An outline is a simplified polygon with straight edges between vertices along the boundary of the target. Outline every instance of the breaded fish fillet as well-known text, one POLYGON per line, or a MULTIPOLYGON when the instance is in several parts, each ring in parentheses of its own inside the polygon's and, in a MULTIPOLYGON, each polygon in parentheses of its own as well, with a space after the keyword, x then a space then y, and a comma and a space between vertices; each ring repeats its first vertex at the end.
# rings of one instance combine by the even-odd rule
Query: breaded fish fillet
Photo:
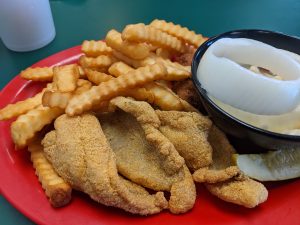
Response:
POLYGON ((144 188, 122 178, 118 174, 116 163, 115 155, 110 147, 97 118, 89 113, 74 117, 70 117, 63 115, 56 119, 54 126, 55 130, 47 134, 43 140, 44 150, 48 159, 52 164, 58 174, 74 188, 89 194, 91 198, 105 205, 121 208, 131 213, 143 215, 155 214, 168 207, 168 204, 162 192, 158 192, 151 196, 144 188))
POLYGON ((213 164, 209 167, 200 169, 196 171, 193 175, 194 180, 197 182, 204 182, 207 189, 214 195, 225 201, 244 206, 250 208, 252 208, 263 202, 267 200, 268 192, 264 185, 258 182, 253 180, 246 176, 242 174, 238 167, 232 165, 231 156, 236 151, 231 145, 223 132, 219 130, 216 126, 213 126, 209 133, 208 139, 212 146, 213 150, 213 164))
POLYGON ((262 183, 253 180, 243 175, 238 176, 230 179, 226 181, 213 184, 205 184, 206 187, 212 194, 225 201, 244 206, 248 208, 252 208, 262 203, 267 200, 268 194, 267 190, 262 183))
POLYGON ((201 168, 193 173, 193 177, 196 182, 215 183, 227 180, 239 174, 240 170, 235 166, 232 165, 231 157, 235 152, 235 150, 228 140, 224 133, 219 130, 216 126, 212 126, 208 136, 208 140, 213 149, 213 163, 208 167, 201 168))
POLYGON ((207 140, 208 133, 211 127, 212 123, 207 117, 203 116, 198 113, 194 112, 168 111, 164 111, 156 110, 156 114, 157 114, 161 123, 159 129, 174 145, 176 149, 179 153, 185 160, 186 164, 190 170, 194 171, 200 168, 208 166, 212 163, 212 150, 211 146, 207 140))
POLYGON ((193 207, 196 196, 195 185, 191 175, 182 158, 178 153, 171 142, 158 130, 160 122, 153 108, 147 102, 137 101, 122 97, 117 97, 110 102, 120 109, 115 112, 107 114, 101 114, 98 116, 105 135, 108 139, 112 148, 116 155, 117 165, 119 173, 133 181, 146 187, 155 190, 169 191, 171 194, 169 204, 170 211, 173 213, 182 213, 187 211, 193 207))

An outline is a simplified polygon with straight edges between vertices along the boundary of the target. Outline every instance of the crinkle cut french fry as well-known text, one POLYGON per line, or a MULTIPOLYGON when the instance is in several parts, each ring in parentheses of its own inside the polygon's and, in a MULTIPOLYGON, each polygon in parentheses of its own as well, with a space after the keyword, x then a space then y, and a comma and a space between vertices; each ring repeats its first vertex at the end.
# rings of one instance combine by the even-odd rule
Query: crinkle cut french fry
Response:
POLYGON ((81 49, 83 53, 87 56, 92 57, 96 57, 100 55, 108 55, 112 53, 112 49, 104 42, 99 40, 100 41, 91 40, 89 41, 85 40, 82 44, 82 45, 81 49))
MULTIPOLYGON (((167 69, 167 74, 164 78, 164 80, 177 81, 184 80, 190 77, 191 76, 190 67, 191 66, 183 66, 178 63, 174 62, 172 62, 168 59, 164 59, 160 57, 156 56, 152 56, 154 60, 158 63, 162 63, 167 69)), ((147 62, 145 59, 144 61, 147 63, 147 62)), ((151 64, 151 61, 150 62, 151 64)))
POLYGON ((165 110, 174 110, 179 111, 183 109, 183 107, 182 105, 179 97, 169 89, 158 84, 154 82, 152 82, 144 85, 147 90, 151 92, 151 93, 154 97, 153 102, 149 102, 159 107, 160 109, 165 110))
POLYGON ((82 93, 90 89, 92 86, 91 82, 87 80, 79 79, 78 79, 77 83, 77 87, 75 91, 73 92, 62 92, 55 90, 54 91, 52 90, 45 91, 42 98, 42 102, 43 106, 54 108, 52 107, 58 107, 62 109, 65 109, 69 101, 72 97, 73 95, 77 95, 82 93))
POLYGON ((169 65, 165 65, 167 69, 167 74, 164 78, 164 80, 175 81, 186 80, 184 79, 190 78, 191 74, 192 73, 190 73, 185 70, 179 69, 175 67, 169 65))
POLYGON ((48 91, 47 91, 43 94, 42 101, 43 106, 48 107, 58 107, 64 110, 67 105, 72 96, 72 93, 70 92, 49 91, 48 91))
POLYGON ((110 74, 114 76, 114 77, 118 77, 129 72, 130 71, 134 70, 135 69, 131 67, 125 63, 121 61, 120 61, 118 62, 117 62, 111 65, 108 70, 110 74))
POLYGON ((121 37, 121 33, 117 32, 117 31, 113 29, 108 32, 105 40, 106 40, 107 45, 129 57, 135 59, 142 59, 148 56, 150 51, 148 45, 145 43, 133 43, 125 41, 123 41, 121 37))
POLYGON ((44 154, 42 146, 39 139, 29 144, 28 149, 31 154, 31 160, 35 169, 35 172, 38 177, 40 183, 41 183, 46 195, 49 199, 50 202, 53 207, 61 207, 69 203, 71 199, 71 194, 72 190, 71 186, 67 183, 56 173, 54 169, 50 163, 46 158, 44 154))
POLYGON ((184 53, 185 49, 184 48, 184 44, 179 39, 160 30, 150 26, 146 26, 146 25, 142 23, 138 23, 140 24, 128 25, 126 26, 122 33, 122 39, 135 42, 147 42, 157 46, 173 50, 179 52, 184 53))
POLYGON ((120 93, 120 95, 127 97, 131 97, 137 100, 142 101, 146 101, 150 103, 153 103, 154 101, 154 96, 152 92, 143 87, 138 88, 128 89, 120 93))
POLYGON ((26 99, 22 101, 17 102, 13 104, 10 104, 0 110, 0 120, 7 120, 18 116, 23 114, 36 107, 42 103, 42 98, 44 90, 43 91, 30 98, 26 99))
POLYGON ((156 60, 156 62, 160 62, 164 64, 165 66, 169 66, 182 70, 187 71, 185 72, 191 73, 191 66, 184 66, 176 62, 172 62, 172 61, 168 59, 164 59, 160 57, 157 57, 156 60))
POLYGON ((109 75, 105 73, 99 72, 91 69, 85 68, 84 70, 86 75, 88 79, 88 80, 97 85, 98 85, 102 82, 104 82, 109 80, 115 77, 109 75))
POLYGON ((82 67, 80 66, 78 66, 79 74, 79 78, 84 79, 86 79, 86 76, 82 67))
MULTIPOLYGON (((183 66, 178 63, 174 62, 171 62, 170 60, 159 57, 152 53, 149 56, 142 60, 134 60, 127 57, 118 52, 114 51, 113 54, 118 58, 124 61, 128 64, 134 66, 132 67, 138 68, 143 66, 152 65, 156 63, 160 63, 164 65, 167 69, 167 73, 168 72, 164 78, 164 80, 175 80, 177 81, 186 79, 190 77, 191 75, 190 70, 190 66, 183 66)), ((117 62, 115 66, 114 67, 114 63, 109 69, 111 74, 116 74, 117 76, 119 71, 120 71, 118 67, 121 67, 125 69, 125 66, 121 63, 123 62, 117 62)), ((128 66, 127 69, 129 69, 128 66)))
POLYGON ((140 67, 140 60, 131 59, 130 57, 126 56, 123 54, 115 50, 114 50, 112 54, 113 54, 113 56, 117 58, 117 59, 126 63, 127 64, 136 68, 140 67))
POLYGON ((71 92, 75 90, 77 86, 77 79, 78 81, 80 75, 78 66, 75 64, 71 64, 69 65, 57 66, 53 68, 53 74, 54 72, 53 78, 53 82, 58 91, 63 92, 71 92))
POLYGON ((57 108, 42 107, 38 107, 27 112, 27 113, 20 116, 11 125, 11 133, 12 139, 18 149, 20 149, 28 145, 28 144, 34 137, 36 133, 42 129, 45 125, 49 124, 56 118, 60 115, 63 114, 64 110, 57 108))
POLYGON ((92 87, 92 83, 90 81, 82 79, 78 79, 77 83, 77 87, 74 93, 76 95, 80 94, 88 90, 92 87))
POLYGON ((116 108, 116 106, 115 106, 111 104, 110 105, 110 100, 106 100, 108 101, 103 101, 98 104, 94 105, 93 104, 92 110, 94 111, 103 113, 104 112, 114 112, 116 108))
POLYGON ((167 67, 171 67, 176 68, 176 69, 185 71, 190 74, 191 72, 191 66, 184 66, 176 62, 173 62, 169 59, 160 57, 153 53, 150 53, 149 56, 142 60, 138 61, 134 61, 134 66, 142 66, 151 65, 155 63, 161 63, 165 66, 167 67))
POLYGON ((53 71, 51 67, 38 67, 32 68, 30 67, 26 69, 22 71, 21 71, 20 75, 23 79, 37 81, 52 81, 53 77, 53 71))
POLYGON ((134 67, 135 68, 143 67, 148 65, 152 65, 152 64, 156 63, 156 60, 155 60, 157 56, 153 53, 151 54, 150 52, 149 56, 144 59, 140 60, 132 59, 117 51, 113 51, 113 55, 118 59, 125 62, 127 64, 134 67))
POLYGON ((152 21, 150 25, 151 26, 162 31, 174 36, 190 44, 196 46, 194 47, 199 47, 205 40, 205 39, 202 35, 198 34, 197 34, 193 31, 191 31, 185 27, 183 27, 179 25, 175 25, 175 24, 171 22, 167 22, 164 20, 160 20, 156 19, 152 21))
POLYGON ((163 58, 164 59, 169 59, 173 56, 174 52, 173 54, 170 50, 163 48, 157 48, 155 52, 155 54, 159 57, 163 58))
POLYGON ((172 81, 164 80, 158 80, 154 82, 158 84, 159 84, 159 85, 169 89, 172 89, 173 84, 172 86, 172 81))
MULTIPOLYGON (((150 53, 149 56, 142 60, 135 60, 128 57, 119 52, 115 51, 112 52, 115 56, 115 57, 123 61, 127 64, 132 66, 135 68, 144 67, 142 66, 152 65, 156 63, 160 63, 164 65, 167 69, 167 74, 164 78, 164 80, 175 80, 177 81, 186 79, 190 77, 191 76, 191 72, 190 66, 183 66, 178 63, 170 61, 169 59, 164 59, 158 56, 153 53, 150 53)), ((117 70, 117 66, 118 66, 126 67, 121 64, 123 62, 117 62, 120 63, 115 65, 117 65, 109 69, 111 71, 110 73, 114 75, 114 74, 118 75, 117 70)))
POLYGON ((154 80, 161 79, 166 73, 166 69, 163 65, 159 64, 155 64, 150 66, 142 67, 138 69, 127 73, 114 79, 104 82, 97 86, 93 86, 90 90, 81 94, 82 95, 75 96, 70 100, 68 105, 66 109, 66 113, 71 116, 79 114, 92 108, 93 105, 98 104, 102 101, 111 99, 116 96, 121 92, 127 89, 132 88, 136 86, 142 85, 146 83, 154 80))
POLYGON ((107 55, 101 55, 95 58, 88 57, 84 56, 81 56, 79 59, 79 63, 82 67, 87 68, 99 68, 108 67, 112 64, 117 61, 115 57, 107 55))

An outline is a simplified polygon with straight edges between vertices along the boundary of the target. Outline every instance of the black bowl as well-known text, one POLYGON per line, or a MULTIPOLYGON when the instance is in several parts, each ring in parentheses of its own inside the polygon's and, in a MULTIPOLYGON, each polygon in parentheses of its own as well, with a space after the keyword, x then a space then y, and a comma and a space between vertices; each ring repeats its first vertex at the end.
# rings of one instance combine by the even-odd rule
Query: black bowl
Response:
POLYGON ((229 114, 216 105, 207 95, 206 90, 201 87, 201 84, 197 78, 197 69, 200 61, 205 52, 209 47, 212 44, 216 41, 223 38, 247 38, 257 40, 273 46, 277 48, 284 49, 295 53, 300 54, 300 38, 290 36, 280 33, 263 30, 237 30, 233 31, 227 32, 209 39, 199 47, 195 53, 192 64, 192 79, 200 96, 203 106, 215 124, 226 133, 234 137, 242 139, 252 142, 264 148, 271 149, 287 148, 296 147, 300 147, 300 136, 283 134, 272 132, 253 126, 242 121, 229 114))

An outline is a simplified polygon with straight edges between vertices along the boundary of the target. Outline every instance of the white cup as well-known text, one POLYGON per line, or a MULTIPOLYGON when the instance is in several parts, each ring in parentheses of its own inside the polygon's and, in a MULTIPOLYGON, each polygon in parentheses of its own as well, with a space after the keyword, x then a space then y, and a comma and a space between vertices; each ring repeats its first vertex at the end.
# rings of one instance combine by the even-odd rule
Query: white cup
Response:
POLYGON ((21 52, 34 50, 43 47, 49 43, 53 40, 56 34, 49 1, 50 0, 0 0, 0 36, 5 46, 11 50, 21 52))

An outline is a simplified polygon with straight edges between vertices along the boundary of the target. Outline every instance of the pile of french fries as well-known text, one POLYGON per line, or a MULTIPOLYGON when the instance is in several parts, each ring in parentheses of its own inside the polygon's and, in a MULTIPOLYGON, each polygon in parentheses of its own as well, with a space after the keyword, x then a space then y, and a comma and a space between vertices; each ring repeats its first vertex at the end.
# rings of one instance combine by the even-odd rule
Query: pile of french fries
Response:
POLYGON ((170 60, 175 55, 185 54, 193 51, 207 39, 202 36, 179 25, 156 19, 148 25, 140 24, 127 25, 121 33, 113 29, 108 32, 104 41, 100 40, 84 41, 82 45, 82 55, 76 64, 51 67, 36 68, 28 68, 22 71, 20 76, 27 80, 47 82, 46 87, 34 96, 23 101, 8 105, 0 110, 0 120, 6 120, 16 117, 18 118, 11 124, 11 133, 12 139, 17 149, 21 149, 28 146, 36 173, 53 207, 59 207, 68 203, 71 198, 71 187, 58 176, 43 154, 42 146, 36 141, 39 133, 45 126, 51 123, 59 116, 65 113, 71 116, 78 115, 88 111, 109 111, 109 101, 116 96, 125 96, 148 102, 153 105, 163 110, 194 110, 191 106, 177 96, 171 89, 171 81, 181 81, 191 77, 190 66, 184 66, 170 60))

